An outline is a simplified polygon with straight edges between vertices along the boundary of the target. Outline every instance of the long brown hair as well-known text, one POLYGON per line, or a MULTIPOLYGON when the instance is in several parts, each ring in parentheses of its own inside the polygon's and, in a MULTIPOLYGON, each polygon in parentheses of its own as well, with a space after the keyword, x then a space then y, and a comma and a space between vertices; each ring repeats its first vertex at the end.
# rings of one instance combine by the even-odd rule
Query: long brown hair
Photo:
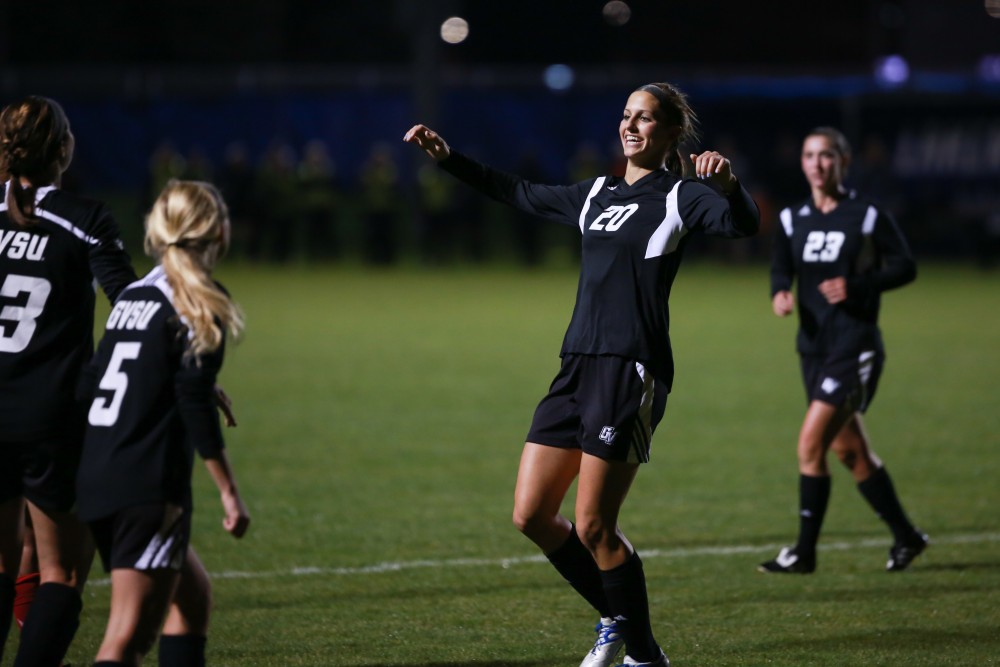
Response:
POLYGON ((9 215, 17 224, 25 226, 36 221, 33 214, 35 194, 38 188, 57 183, 72 160, 74 140, 66 114, 58 103, 48 98, 39 96, 29 96, 6 107, 0 113, 0 174, 11 180, 6 197, 9 215), (31 185, 23 185, 22 178, 31 185))
POLYGON ((698 118, 688 101, 686 94, 674 85, 666 82, 657 82, 642 86, 638 90, 643 90, 653 95, 659 101, 659 108, 657 112, 661 121, 681 128, 675 144, 668 152, 666 160, 666 167, 670 171, 683 176, 691 176, 692 170, 681 151, 681 146, 686 143, 694 143, 698 137, 698 118))
POLYGON ((195 357, 215 350, 222 344, 224 328, 234 336, 239 336, 244 326, 242 311, 210 277, 216 263, 228 248, 229 236, 228 210, 218 189, 212 184, 203 182, 170 180, 158 197, 146 219, 145 251, 160 261, 173 292, 174 307, 187 323, 190 333, 190 343, 187 355, 195 357))

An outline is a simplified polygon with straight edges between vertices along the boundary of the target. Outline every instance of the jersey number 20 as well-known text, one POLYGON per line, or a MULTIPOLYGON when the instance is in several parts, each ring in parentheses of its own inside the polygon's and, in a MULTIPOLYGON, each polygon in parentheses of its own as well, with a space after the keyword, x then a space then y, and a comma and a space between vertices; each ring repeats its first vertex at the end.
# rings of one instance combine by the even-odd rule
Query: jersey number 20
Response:
POLYGON ((140 342, 119 342, 114 347, 106 371, 99 384, 99 389, 114 392, 110 400, 100 397, 96 397, 91 406, 88 416, 89 423, 94 426, 112 426, 117 421, 124 396, 128 386, 128 377, 121 367, 124 361, 138 358, 141 346, 140 342))
POLYGON ((845 233, 838 231, 825 232, 813 231, 808 234, 804 248, 803 257, 804 262, 836 262, 845 239, 845 233))

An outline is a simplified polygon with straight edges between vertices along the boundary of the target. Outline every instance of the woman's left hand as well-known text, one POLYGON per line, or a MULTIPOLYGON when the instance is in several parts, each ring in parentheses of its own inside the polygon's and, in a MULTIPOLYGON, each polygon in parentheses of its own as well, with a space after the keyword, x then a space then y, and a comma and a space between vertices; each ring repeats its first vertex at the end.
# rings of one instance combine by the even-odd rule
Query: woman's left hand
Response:
POLYGON ((706 151, 700 154, 691 154, 690 158, 694 164, 696 177, 703 180, 709 180, 725 193, 729 194, 733 192, 737 186, 737 179, 733 173, 729 159, 715 151, 706 151))
POLYGON ((250 523, 250 518, 249 513, 237 490, 233 489, 224 491, 220 495, 224 511, 223 528, 235 537, 240 538, 245 534, 250 523))
POLYGON ((821 282, 818 287, 819 290, 829 304, 835 304, 843 302, 847 299, 847 294, 846 281, 844 277, 836 277, 821 282))
POLYGON ((216 403, 217 407, 223 415, 225 425, 228 427, 235 427, 237 424, 232 407, 232 401, 220 385, 216 384, 214 388, 216 403))

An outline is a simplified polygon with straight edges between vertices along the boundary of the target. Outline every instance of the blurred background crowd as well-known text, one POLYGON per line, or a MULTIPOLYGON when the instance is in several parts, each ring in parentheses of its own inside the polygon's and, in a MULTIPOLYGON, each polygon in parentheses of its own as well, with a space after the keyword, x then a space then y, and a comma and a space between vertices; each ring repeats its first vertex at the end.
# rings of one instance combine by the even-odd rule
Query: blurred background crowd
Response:
POLYGON ((558 0, 488 3, 471 0, 285 1, 134 3, 0 0, 0 102, 30 93, 48 95, 64 104, 77 138, 77 156, 64 186, 109 201, 136 255, 143 212, 169 177, 208 179, 220 185, 233 211, 236 255, 251 261, 288 262, 442 263, 516 260, 530 265, 572 260, 578 240, 572 229, 538 223, 463 190, 400 140, 416 121, 437 129, 458 149, 502 169, 542 182, 566 183, 621 170, 617 120, 628 91, 650 81, 671 80, 688 92, 703 126, 700 146, 727 154, 763 210, 765 233, 747 245, 701 242, 704 253, 742 261, 765 257, 778 210, 807 196, 797 159, 803 133, 820 124, 843 128, 856 152, 847 182, 883 201, 902 223, 919 256, 996 265, 1000 248, 1000 0, 846 0, 835 3, 733 3, 722 0, 558 0))

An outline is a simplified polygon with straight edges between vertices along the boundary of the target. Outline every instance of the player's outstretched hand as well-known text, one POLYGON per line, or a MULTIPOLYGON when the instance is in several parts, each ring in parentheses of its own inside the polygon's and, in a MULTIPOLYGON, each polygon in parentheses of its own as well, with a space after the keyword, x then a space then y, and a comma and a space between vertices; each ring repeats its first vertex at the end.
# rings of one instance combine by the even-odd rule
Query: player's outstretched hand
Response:
POLYGON ((221 493, 221 499, 225 515, 223 522, 224 529, 235 537, 240 539, 246 532, 250 522, 250 517, 247 509, 238 492, 234 490, 232 491, 225 491, 221 493))
POLYGON ((404 136, 404 142, 414 144, 426 152, 430 157, 436 161, 442 161, 450 155, 450 149, 448 145, 440 135, 423 125, 419 124, 412 127, 404 136))
POLYGON ((737 179, 733 173, 729 159, 725 157, 716 151, 706 151, 700 154, 690 154, 690 158, 694 164, 696 177, 703 180, 707 179, 713 183, 726 194, 732 193, 737 186, 737 179))
POLYGON ((773 312, 778 316, 783 317, 791 314, 794 310, 794 297, 790 291, 784 290, 775 293, 772 302, 773 312))

